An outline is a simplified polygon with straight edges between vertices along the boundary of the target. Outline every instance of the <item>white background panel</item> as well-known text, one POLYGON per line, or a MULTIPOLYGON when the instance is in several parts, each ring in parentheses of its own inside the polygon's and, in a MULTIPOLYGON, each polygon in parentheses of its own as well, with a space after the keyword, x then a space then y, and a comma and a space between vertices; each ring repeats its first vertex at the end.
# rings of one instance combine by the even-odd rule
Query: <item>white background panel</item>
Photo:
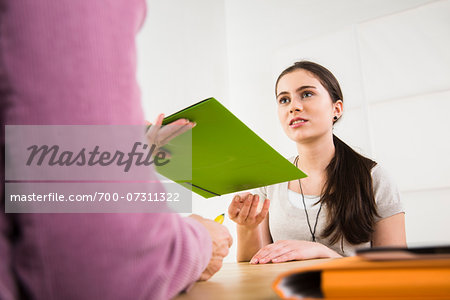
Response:
POLYGON ((225 20, 224 1, 193 0, 189 1, 177 0, 166 1, 151 0, 147 1, 148 10, 145 22, 137 38, 138 56, 138 79, 140 84, 144 111, 147 117, 152 121, 156 118, 157 114, 163 112, 167 115, 175 112, 185 107, 209 97, 215 97, 224 103, 228 102, 227 61, 225 31, 225 20))
POLYGON ((450 244, 450 219, 448 216, 450 209, 450 189, 439 189, 437 190, 431 190, 416 192, 407 192, 401 193, 402 200, 405 210, 407 240, 409 245, 444 244, 450 244))
POLYGON ((371 117, 371 124, 373 135, 375 157, 388 168, 396 179, 400 189, 405 191, 410 190, 450 187, 450 140, 449 136, 450 124, 449 114, 450 110, 450 91, 440 93, 426 94, 420 96, 370 105, 371 117))
POLYGON ((434 2, 414 9, 380 18, 359 25, 358 28, 363 70, 367 97, 370 101, 374 101, 409 96, 420 93, 444 90, 450 88, 450 53, 449 48, 450 26, 450 0, 434 2))
POLYGON ((334 132, 338 137, 355 150, 363 155, 371 157, 371 152, 370 137, 368 133, 368 128, 367 120, 365 112, 363 108, 357 108, 353 109, 345 109, 342 118, 335 126, 334 132))
POLYGON ((361 102, 363 99, 363 89, 356 42, 354 30, 351 26, 346 26, 345 29, 318 37, 301 41, 290 47, 283 47, 276 53, 273 65, 273 73, 277 75, 272 79, 275 83, 278 74, 293 63, 304 59, 313 61, 325 66, 333 73, 340 83, 343 92, 346 108, 352 108, 361 106, 361 102))

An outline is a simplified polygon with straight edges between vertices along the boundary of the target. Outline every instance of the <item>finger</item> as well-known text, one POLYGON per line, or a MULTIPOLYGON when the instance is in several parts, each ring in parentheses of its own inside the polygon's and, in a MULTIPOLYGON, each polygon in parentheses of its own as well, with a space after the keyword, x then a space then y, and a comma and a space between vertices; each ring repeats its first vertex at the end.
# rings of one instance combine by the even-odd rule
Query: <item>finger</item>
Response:
POLYGON ((223 264, 223 260, 221 258, 217 258, 213 257, 214 258, 211 258, 209 263, 205 270, 204 270, 199 279, 201 281, 207 280, 213 276, 217 271, 219 271, 223 264))
POLYGON ((210 268, 209 266, 210 271, 213 274, 220 270, 222 268, 223 264, 223 257, 219 257, 220 256, 216 257, 212 257, 210 261, 210 268))
POLYGON ((260 260, 261 258, 266 256, 270 251, 270 249, 274 247, 274 243, 267 245, 258 250, 257 252, 252 258, 250 262, 251 263, 260 263, 260 260))
POLYGON ((229 253, 228 241, 222 241, 215 251, 214 250, 213 257, 216 257, 222 259, 228 255, 229 253))
POLYGON ((166 126, 177 125, 175 126, 180 126, 188 123, 190 121, 184 118, 179 118, 181 119, 178 119, 167 124, 166 126))
POLYGON ((257 195, 252 195, 254 196, 250 196, 251 200, 251 205, 248 216, 247 216, 246 220, 250 222, 253 222, 255 219, 255 215, 256 217, 259 201, 259 196, 257 195))
POLYGON ((150 126, 147 132, 147 139, 149 140, 150 144, 156 144, 157 142, 158 131, 160 130, 164 118, 164 114, 159 114, 154 124, 150 126))
POLYGON ((267 253, 259 259, 259 263, 263 264, 266 263, 271 262, 273 258, 283 255, 290 251, 291 251, 291 249, 282 245, 276 245, 276 247, 273 247, 270 252, 267 253))
POLYGON ((280 243, 277 242, 267 245, 262 248, 255 254, 253 258, 259 262, 257 263, 265 263, 270 262, 270 261, 273 256, 277 256, 283 251, 285 251, 281 249, 285 249, 285 245, 284 245, 280 243))
POLYGON ((233 243, 233 239, 231 235, 229 233, 228 242, 228 247, 230 248, 231 247, 233 243))
POLYGON ((206 281, 213 276, 211 275, 213 274, 211 274, 206 271, 204 271, 201 275, 199 279, 197 280, 200 281, 206 281))
POLYGON ((228 212, 230 219, 233 220, 236 218, 239 213, 240 209, 240 202, 241 200, 239 195, 235 195, 230 205, 229 204, 228 212))
POLYGON ((233 198, 232 203, 230 204, 228 212, 229 214, 230 219, 236 222, 237 221, 236 218, 239 214, 244 204, 245 200, 245 198, 251 193, 247 192, 246 193, 242 193, 236 194, 233 198))
MULTIPOLYGON (((164 118, 164 114, 160 114, 160 116, 159 114, 156 120, 155 125, 162 125, 162 122, 164 118)), ((146 120, 145 121, 146 125, 150 127, 153 125, 150 121, 146 120)))
POLYGON ((259 262, 259 250, 251 259, 249 263, 252 264, 258 264, 259 262))
POLYGON ((233 238, 227 228, 224 225, 225 232, 226 230, 228 244, 228 248, 230 248, 232 246, 233 242, 233 238))
POLYGON ((193 124, 188 119, 182 118, 180 119, 178 119, 165 125, 163 125, 167 128, 175 128, 186 125, 187 124, 193 124))
POLYGON ((248 192, 244 192, 246 193, 240 193, 236 195, 239 196, 238 207, 241 209, 242 208, 244 203, 245 203, 245 199, 250 195, 252 194, 248 192))
MULTIPOLYGON (((189 121, 185 119, 179 119, 175 121, 163 126, 161 129, 161 134, 165 139, 168 135, 169 137, 172 133, 177 131, 180 127, 185 125, 189 123, 189 121)), ((161 126, 161 124, 158 125, 161 126)))
POLYGON ((162 122, 164 118, 164 114, 163 113, 159 115, 158 116, 155 122, 155 125, 162 125, 162 122))
POLYGON ((256 222, 260 223, 261 222, 265 219, 269 210, 270 205, 270 201, 269 199, 265 199, 264 202, 261 212, 256 216, 256 222))
POLYGON ((252 194, 249 192, 246 192, 237 194, 237 195, 240 196, 240 200, 241 198, 240 202, 242 203, 244 202, 246 197, 249 197, 247 196, 252 194))
POLYGON ((175 126, 171 124, 172 125, 163 126, 165 127, 161 129, 159 138, 161 146, 166 144, 172 139, 192 129, 194 123, 192 123, 186 120, 187 122, 186 124, 180 125, 175 126))
POLYGON ((273 263, 277 263, 291 261, 296 259, 295 254, 296 251, 293 248, 292 250, 284 253, 278 256, 272 258, 271 260, 273 263))
POLYGON ((251 205, 252 201, 250 193, 245 199, 244 205, 243 206, 239 213, 237 218, 239 223, 243 224, 247 218, 251 205))
POLYGON ((268 253, 267 250, 268 249, 261 249, 255 254, 250 261, 251 264, 263 264, 267 262, 268 261, 262 261, 262 258, 266 257, 268 253))
POLYGON ((157 123, 161 123, 162 121, 161 119, 160 121, 160 116, 164 116, 161 114, 157 119, 154 125, 150 126, 146 134, 147 139, 150 145, 152 144, 156 144, 157 140, 158 131, 160 130, 161 124, 155 124, 157 123))
POLYGON ((226 240, 224 245, 228 246, 227 250, 231 247, 233 243, 233 239, 229 231, 224 225, 220 225, 222 228, 226 236, 226 240))
POLYGON ((184 132, 185 131, 191 129, 194 125, 195 124, 186 119, 182 118, 183 119, 178 119, 162 127, 160 133, 158 137, 161 141, 163 140, 172 138, 180 134, 179 132, 180 130, 184 132), (182 128, 186 126, 188 126, 186 128, 182 128))

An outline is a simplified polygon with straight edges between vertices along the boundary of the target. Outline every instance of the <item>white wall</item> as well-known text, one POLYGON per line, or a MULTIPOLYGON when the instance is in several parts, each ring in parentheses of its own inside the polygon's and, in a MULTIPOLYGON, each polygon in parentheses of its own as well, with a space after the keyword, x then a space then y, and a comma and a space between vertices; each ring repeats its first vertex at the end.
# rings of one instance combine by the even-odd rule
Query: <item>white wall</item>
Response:
MULTIPOLYGON (((139 41, 140 78, 146 109, 153 117, 157 111, 170 112, 212 95, 218 98, 249 126, 283 155, 295 154, 294 145, 284 134, 278 124, 274 95, 274 81, 280 71, 295 61, 304 58, 316 61, 328 67, 340 81, 344 92, 345 115, 336 127, 336 133, 361 152, 377 160, 386 167, 397 181, 407 213, 407 237, 409 243, 423 243, 450 242, 450 236, 445 229, 450 227, 450 221, 445 216, 450 207, 450 141, 448 137, 450 101, 450 1, 400 0, 343 0, 339 1, 285 0, 162 1, 149 1, 149 15, 139 41)), ((225 211, 231 196, 206 200, 195 197, 193 208, 194 212, 211 217, 225 211)), ((227 219, 226 224, 235 235, 235 226, 227 219)), ((235 250, 233 246, 229 260, 234 260, 235 250)))
POLYGON ((218 0, 213 1, 203 0, 147 0, 147 13, 146 20, 138 36, 137 42, 138 50, 138 79, 140 83, 145 114, 152 121, 156 118, 157 114, 162 112, 168 115, 196 102, 213 96, 226 104, 228 100, 227 65, 225 31, 225 22, 224 1, 218 0))

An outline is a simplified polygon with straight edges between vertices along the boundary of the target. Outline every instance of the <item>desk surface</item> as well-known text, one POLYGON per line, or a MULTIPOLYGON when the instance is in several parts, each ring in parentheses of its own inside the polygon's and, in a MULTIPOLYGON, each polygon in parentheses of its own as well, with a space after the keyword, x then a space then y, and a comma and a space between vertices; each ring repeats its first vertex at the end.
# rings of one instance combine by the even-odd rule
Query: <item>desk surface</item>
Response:
POLYGON ((316 259, 318 260, 298 261, 274 264, 264 264, 252 265, 248 263, 225 263, 220 271, 214 275, 211 279, 205 282, 198 282, 186 293, 180 295, 174 300, 186 300, 195 299, 206 300, 211 299, 216 300, 229 299, 238 300, 242 299, 249 300, 256 299, 260 300, 279 299, 271 287, 272 283, 280 273, 296 268, 325 262, 331 259, 316 259))

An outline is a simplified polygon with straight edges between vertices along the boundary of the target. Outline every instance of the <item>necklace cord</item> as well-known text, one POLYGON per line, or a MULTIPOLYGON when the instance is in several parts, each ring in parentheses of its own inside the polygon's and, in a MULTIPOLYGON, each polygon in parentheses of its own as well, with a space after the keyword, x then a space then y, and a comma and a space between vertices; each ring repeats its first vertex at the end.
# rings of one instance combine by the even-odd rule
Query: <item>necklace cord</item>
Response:
MULTIPOLYGON (((312 237, 312 241, 316 243, 316 239, 315 235, 318 222, 318 218, 322 208, 322 203, 320 203, 320 205, 316 218, 314 226, 314 230, 312 230, 311 225, 309 219, 309 217, 305 202, 304 195, 300 179, 298 179, 300 190, 302 198, 302 201, 304 208, 307 221, 307 224, 312 237)), ((298 164, 299 156, 297 156, 294 162, 296 167, 298 168, 298 164)))

